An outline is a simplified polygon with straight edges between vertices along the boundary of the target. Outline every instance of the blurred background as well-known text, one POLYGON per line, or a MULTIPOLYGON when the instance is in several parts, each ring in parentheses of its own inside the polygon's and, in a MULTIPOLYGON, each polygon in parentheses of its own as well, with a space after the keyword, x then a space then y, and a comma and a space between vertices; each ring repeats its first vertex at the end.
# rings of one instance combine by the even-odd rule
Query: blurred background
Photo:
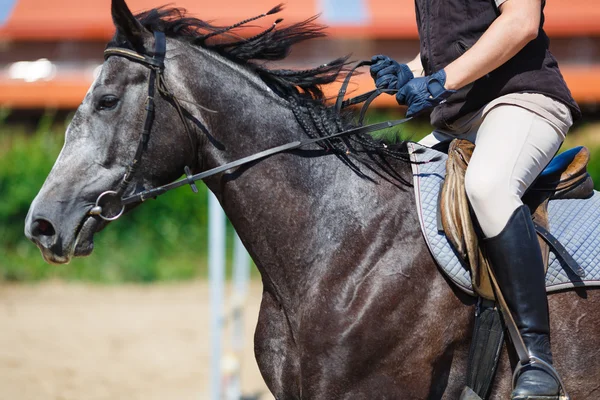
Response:
MULTIPOLYGON (((115 30, 110 19, 110 0, 0 0, 0 327, 0 399, 88 399, 241 398, 270 398, 254 363, 251 340, 261 294, 259 275, 252 269, 250 283, 244 283, 248 262, 235 257, 236 237, 230 225, 223 225, 224 259, 228 278, 237 275, 242 286, 229 287, 215 312, 209 301, 208 224, 208 194, 203 186, 198 196, 183 188, 135 210, 95 237, 96 248, 92 257, 74 260, 69 266, 45 265, 36 247, 23 237, 23 222, 30 203, 41 186, 62 146, 64 131, 102 63, 102 51, 115 30), (219 326, 222 342, 213 342, 215 323, 219 326), (216 396, 211 386, 216 378, 222 385, 216 396)), ((387 54, 402 62, 415 57, 418 47, 413 0, 288 0, 281 16, 289 24, 321 13, 320 23, 328 25, 328 38, 298 45, 283 63, 288 68, 315 66, 348 53, 356 60, 368 59, 375 54, 387 54)), ((564 148, 585 144, 592 152, 591 172, 600 190, 600 4, 596 0, 550 0, 546 7, 546 29, 568 85, 585 115, 572 129, 564 148)), ((267 11, 277 3, 271 0, 174 0, 169 4, 187 9, 192 15, 224 26, 267 11)), ((402 111, 390 95, 377 101, 368 122, 400 117, 402 111)), ((427 120, 419 120, 403 128, 403 134, 416 140, 430 131, 427 120)), ((368 73, 356 77, 351 85, 355 95, 373 88, 368 73)), ((165 4, 166 0, 128 0, 131 10, 140 11, 165 4)), ((259 21, 267 26, 277 17, 259 21)), ((326 93, 333 95, 337 89, 334 85, 326 93)))

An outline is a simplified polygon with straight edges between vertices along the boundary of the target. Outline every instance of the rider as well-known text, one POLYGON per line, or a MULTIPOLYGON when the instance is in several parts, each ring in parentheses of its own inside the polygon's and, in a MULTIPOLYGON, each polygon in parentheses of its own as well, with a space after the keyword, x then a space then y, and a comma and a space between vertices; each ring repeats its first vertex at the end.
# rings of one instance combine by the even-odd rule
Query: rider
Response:
MULTIPOLYGON (((375 56, 371 72, 378 88, 399 89, 396 98, 399 104, 408 106, 407 117, 431 110, 431 123, 436 129, 419 143, 430 146, 458 137, 466 138, 477 144, 465 176, 466 193, 484 236, 484 246, 497 278, 530 355, 552 363, 549 335, 549 318, 542 257, 529 209, 521 202, 521 197, 557 152, 575 118, 580 118, 580 112, 559 70, 557 62, 548 49, 549 40, 543 29, 545 0, 415 0, 421 53, 409 64, 401 64, 385 56, 375 56)), ((512 394, 512 399, 559 399, 559 383, 549 374, 533 364, 523 370, 512 394)))

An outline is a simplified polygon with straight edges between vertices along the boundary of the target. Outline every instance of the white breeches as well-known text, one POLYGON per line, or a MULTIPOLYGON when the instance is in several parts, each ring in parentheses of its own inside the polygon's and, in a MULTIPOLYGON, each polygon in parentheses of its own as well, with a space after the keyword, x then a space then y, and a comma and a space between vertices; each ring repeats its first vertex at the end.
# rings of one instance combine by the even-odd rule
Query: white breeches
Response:
POLYGON ((559 149, 571 124, 570 115, 567 121, 559 126, 541 115, 520 106, 500 103, 481 113, 472 120, 467 131, 459 135, 453 132, 435 131, 419 142, 430 147, 440 142, 459 137, 475 142, 476 146, 465 176, 465 189, 482 231, 486 237, 494 237, 503 230, 510 217, 517 208, 522 205, 521 197, 547 165, 559 149))

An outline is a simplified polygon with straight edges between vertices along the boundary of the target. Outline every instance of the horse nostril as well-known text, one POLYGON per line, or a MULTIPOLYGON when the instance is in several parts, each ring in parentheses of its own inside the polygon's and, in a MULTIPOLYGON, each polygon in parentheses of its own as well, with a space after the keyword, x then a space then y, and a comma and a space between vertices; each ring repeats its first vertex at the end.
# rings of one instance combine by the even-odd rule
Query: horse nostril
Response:
POLYGON ((48 221, 44 219, 36 219, 32 224, 31 228, 31 232, 33 237, 46 236, 54 236, 56 232, 52 224, 48 221))

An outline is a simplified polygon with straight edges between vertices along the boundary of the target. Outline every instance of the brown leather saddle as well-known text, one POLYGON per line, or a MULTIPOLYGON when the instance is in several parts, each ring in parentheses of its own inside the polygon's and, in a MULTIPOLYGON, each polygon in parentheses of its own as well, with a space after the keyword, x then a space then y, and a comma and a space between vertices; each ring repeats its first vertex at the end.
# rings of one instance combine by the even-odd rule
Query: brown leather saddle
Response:
MULTIPOLYGON (((471 211, 464 187, 465 172, 474 149, 476 145, 464 139, 454 139, 448 148, 448 158, 446 168, 446 178, 440 195, 439 212, 440 223, 445 234, 457 253, 470 268, 473 288, 481 297, 491 300, 495 299, 487 269, 488 264, 480 246, 475 220, 471 211)), ((581 276, 584 272, 549 232, 548 201, 556 199, 585 199, 593 196, 593 181, 586 168, 591 155, 586 147, 578 147, 569 150, 555 157, 524 196, 523 201, 530 208, 538 234, 543 256, 547 268, 550 245, 574 272, 581 276)))

